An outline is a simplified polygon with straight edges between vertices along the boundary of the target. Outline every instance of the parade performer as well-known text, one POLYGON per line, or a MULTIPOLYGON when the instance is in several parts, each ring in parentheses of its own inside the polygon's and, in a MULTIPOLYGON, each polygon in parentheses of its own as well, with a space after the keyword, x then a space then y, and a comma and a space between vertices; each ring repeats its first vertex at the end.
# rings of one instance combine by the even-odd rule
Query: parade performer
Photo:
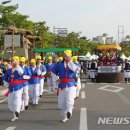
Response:
POLYGON ((61 110, 62 122, 67 122, 65 121, 69 120, 72 115, 73 108, 74 104, 74 100, 76 91, 75 84, 76 86, 75 77, 77 69, 77 67, 71 60, 72 53, 71 50, 67 50, 65 51, 64 52, 64 60, 61 62, 60 62, 53 67, 52 71, 53 73, 51 74, 57 75, 55 76, 59 75, 59 86, 58 84, 59 91, 58 102, 58 106, 61 110))
POLYGON ((54 91, 54 84, 55 80, 53 80, 51 72, 52 72, 52 68, 53 68, 55 64, 53 63, 52 62, 52 58, 50 55, 48 58, 48 63, 44 66, 46 66, 47 72, 46 77, 47 75, 47 81, 48 91, 51 92, 49 91, 54 91))
POLYGON ((123 66, 124 70, 124 74, 125 82, 128 83, 128 79, 130 78, 130 65, 127 59, 125 59, 125 62, 123 66))
POLYGON ((39 66, 40 67, 41 75, 39 75, 40 80, 39 93, 40 97, 42 97, 42 93, 44 92, 44 81, 46 72, 46 68, 45 65, 41 64, 41 56, 37 56, 37 66, 39 66))
POLYGON ((23 71, 21 67, 19 65, 19 58, 18 56, 14 56, 12 59, 12 68, 7 70, 7 71, 3 77, 4 85, 5 87, 6 85, 9 89, 8 100, 8 107, 13 113, 13 119, 12 117, 11 121, 14 121, 18 119, 21 108, 22 98, 22 89, 23 85, 22 84, 22 80, 20 80, 22 75, 23 75, 23 71))
POLYGON ((23 98, 22 102, 22 106, 21 111, 26 110, 28 109, 29 101, 29 85, 28 81, 31 77, 31 73, 30 69, 26 66, 26 58, 24 57, 20 57, 20 65, 23 70, 23 74, 21 78, 23 81, 23 87, 22 100, 23 98))
POLYGON ((74 63, 78 68, 76 75, 75 79, 76 77, 76 83, 77 81, 76 86, 76 98, 80 97, 79 96, 80 91, 81 87, 80 74, 81 67, 77 59, 77 56, 73 56, 73 61, 74 63))
POLYGON ((36 66, 36 60, 35 59, 31 59, 30 61, 31 65, 30 67, 31 75, 32 75, 30 79, 29 80, 29 84, 30 94, 32 99, 32 103, 33 105, 37 105, 39 101, 39 95, 40 97, 39 92, 40 80, 39 76, 41 75, 40 67, 38 66, 36 66))

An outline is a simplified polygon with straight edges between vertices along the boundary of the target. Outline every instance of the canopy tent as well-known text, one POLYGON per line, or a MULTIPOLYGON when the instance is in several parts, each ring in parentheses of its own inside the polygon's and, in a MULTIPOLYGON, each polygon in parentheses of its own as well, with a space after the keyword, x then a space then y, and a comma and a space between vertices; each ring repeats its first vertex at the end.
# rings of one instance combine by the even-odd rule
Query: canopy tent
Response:
POLYGON ((91 59, 97 60, 99 56, 98 56, 94 54, 91 56, 91 59))
POLYGON ((127 59, 129 60, 129 58, 127 58, 123 53, 120 58, 124 60, 127 59))
POLYGON ((91 57, 91 55, 88 51, 86 55, 85 56, 85 57, 89 57, 87 58, 91 57))
POLYGON ((98 45, 97 48, 97 50, 108 50, 112 49, 121 50, 121 47, 118 45, 98 45))
POLYGON ((64 51, 69 49, 70 50, 73 52, 78 52, 78 48, 47 48, 43 49, 41 48, 37 48, 32 51, 38 53, 44 52, 46 53, 47 52, 58 52, 56 53, 60 52, 64 52, 64 51))

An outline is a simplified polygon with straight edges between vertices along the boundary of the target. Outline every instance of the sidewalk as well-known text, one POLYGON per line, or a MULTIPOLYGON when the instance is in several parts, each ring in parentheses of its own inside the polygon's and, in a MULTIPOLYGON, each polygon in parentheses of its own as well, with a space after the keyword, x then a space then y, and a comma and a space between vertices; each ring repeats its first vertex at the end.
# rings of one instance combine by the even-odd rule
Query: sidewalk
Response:
POLYGON ((2 96, 6 93, 7 89, 7 88, 0 86, 0 96, 2 96))

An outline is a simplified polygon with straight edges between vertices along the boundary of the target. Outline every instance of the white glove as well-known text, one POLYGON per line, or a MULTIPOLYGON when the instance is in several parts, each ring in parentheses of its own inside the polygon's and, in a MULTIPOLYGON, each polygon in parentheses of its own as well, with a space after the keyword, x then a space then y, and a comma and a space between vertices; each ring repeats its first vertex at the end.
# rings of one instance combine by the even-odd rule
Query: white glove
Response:
POLYGON ((30 76, 26 75, 23 75, 23 79, 30 79, 30 76))

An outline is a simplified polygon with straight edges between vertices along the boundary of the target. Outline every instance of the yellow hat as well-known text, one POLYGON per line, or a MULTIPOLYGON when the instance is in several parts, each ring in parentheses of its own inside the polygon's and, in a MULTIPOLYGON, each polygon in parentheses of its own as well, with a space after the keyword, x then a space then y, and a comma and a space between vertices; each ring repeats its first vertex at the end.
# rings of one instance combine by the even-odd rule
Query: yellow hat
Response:
POLYGON ((73 60, 77 60, 77 56, 73 56, 73 60))
POLYGON ((4 61, 4 65, 7 65, 9 63, 5 62, 4 61))
POLYGON ((57 62, 55 63, 59 62, 59 59, 54 60, 57 62))
POLYGON ((59 57, 59 61, 63 61, 63 57, 59 57))
POLYGON ((24 57, 20 57, 20 62, 24 62, 25 64, 26 58, 24 57))
POLYGON ((17 56, 13 56, 13 58, 11 59, 15 60, 19 60, 19 57, 17 56))
POLYGON ((36 63, 36 60, 35 59, 31 59, 30 62, 31 63, 36 63))
POLYGON ((64 53, 68 56, 72 56, 72 51, 70 50, 65 50, 64 53))
POLYGON ((41 61, 41 56, 39 54, 36 58, 36 59, 40 59, 41 61))
POLYGON ((48 60, 52 60, 52 57, 50 56, 49 55, 48 60))

